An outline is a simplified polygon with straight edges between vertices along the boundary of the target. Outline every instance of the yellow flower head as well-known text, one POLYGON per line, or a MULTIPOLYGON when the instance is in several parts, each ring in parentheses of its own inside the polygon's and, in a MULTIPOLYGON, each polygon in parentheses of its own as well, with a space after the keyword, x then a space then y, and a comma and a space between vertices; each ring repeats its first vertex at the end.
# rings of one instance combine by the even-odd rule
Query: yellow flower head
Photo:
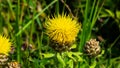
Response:
POLYGON ((77 20, 72 19, 70 16, 62 15, 58 15, 58 16, 51 18, 49 18, 47 22, 45 24, 46 28, 46 32, 50 38, 52 40, 57 42, 58 43, 63 43, 61 44, 68 43, 73 43, 71 42, 75 41, 75 39, 79 31, 81 26, 80 26, 78 22, 77 24, 77 20))
POLYGON ((0 53, 3 54, 8 55, 8 54, 10 51, 11 43, 9 39, 8 39, 4 36, 0 35, 0 53))

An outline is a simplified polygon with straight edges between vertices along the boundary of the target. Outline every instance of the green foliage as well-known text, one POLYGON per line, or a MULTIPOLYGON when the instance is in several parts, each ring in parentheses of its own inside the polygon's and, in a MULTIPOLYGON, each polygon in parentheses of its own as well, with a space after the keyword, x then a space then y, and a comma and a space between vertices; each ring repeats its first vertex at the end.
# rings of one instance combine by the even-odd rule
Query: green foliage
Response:
POLYGON ((91 33, 92 29, 96 22, 100 12, 104 2, 104 0, 99 8, 98 4, 99 5, 100 4, 100 0, 98 0, 96 3, 96 0, 94 0, 93 5, 92 3, 92 8, 90 4, 89 5, 90 1, 90 0, 86 0, 86 4, 84 12, 85 12, 83 24, 82 28, 83 26, 83 29, 81 33, 80 38, 81 39, 79 47, 79 51, 80 51, 84 50, 82 49, 86 42, 87 41, 90 39, 91 35, 91 33), (87 12, 90 11, 92 12, 87 12), (90 9, 90 10, 89 11, 89 9, 90 9))
POLYGON ((103 14, 100 15, 101 18, 106 17, 110 17, 114 19, 120 29, 120 11, 118 10, 117 9, 115 13, 112 11, 108 9, 103 9, 106 11, 101 13, 103 14))
MULTIPOLYGON (((12 46, 15 47, 11 50, 14 51, 10 53, 9 58, 9 62, 12 61, 16 61, 20 63, 21 67, 22 68, 120 68, 120 55, 118 54, 120 50, 119 48, 120 42, 119 44, 120 36, 120 10, 117 4, 118 4, 119 0, 112 2, 112 0, 75 0, 74 2, 71 0, 0 0, 0 34, 3 34, 9 37, 13 43, 12 46), (70 51, 61 52, 57 52, 49 46, 50 44, 50 40, 46 34, 45 32, 44 23, 46 22, 46 18, 51 17, 55 14, 55 15, 63 13, 63 12, 70 15, 72 17, 76 18, 81 21, 82 26, 82 30, 81 31, 78 35, 77 39, 73 45, 72 46, 70 51), (92 38, 98 38, 96 39, 100 41, 101 51, 101 52, 98 56, 94 57, 90 57, 84 53, 83 48, 86 42, 87 41, 92 38), (106 24, 114 25, 113 24, 113 23, 117 24, 118 30, 118 32, 115 38, 112 42, 108 42, 109 38, 105 38, 101 33, 102 29, 106 29, 105 25, 110 26, 106 24), (100 34, 100 40, 98 37, 100 34), (115 51, 115 53, 111 52, 115 51)), ((109 29, 114 29, 116 27, 109 27, 109 29)), ((104 32, 110 31, 112 34, 112 30, 108 30, 104 32)), ((109 36, 113 37, 112 35, 109 36)))

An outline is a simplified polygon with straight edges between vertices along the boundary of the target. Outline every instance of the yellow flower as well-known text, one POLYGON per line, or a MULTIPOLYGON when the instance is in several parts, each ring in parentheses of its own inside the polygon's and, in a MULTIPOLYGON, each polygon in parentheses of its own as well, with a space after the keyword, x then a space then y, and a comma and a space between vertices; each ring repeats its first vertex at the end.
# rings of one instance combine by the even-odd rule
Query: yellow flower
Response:
POLYGON ((69 16, 63 15, 58 15, 58 16, 51 18, 49 18, 47 22, 45 24, 46 29, 46 33, 47 33, 51 40, 56 41, 56 42, 62 44, 60 43, 64 44, 66 43, 70 43, 74 42, 77 35, 81 27, 77 21, 77 20, 74 19, 69 16))
POLYGON ((3 54, 8 55, 8 54, 10 51, 11 43, 9 39, 8 39, 4 36, 0 35, 0 53, 3 54))

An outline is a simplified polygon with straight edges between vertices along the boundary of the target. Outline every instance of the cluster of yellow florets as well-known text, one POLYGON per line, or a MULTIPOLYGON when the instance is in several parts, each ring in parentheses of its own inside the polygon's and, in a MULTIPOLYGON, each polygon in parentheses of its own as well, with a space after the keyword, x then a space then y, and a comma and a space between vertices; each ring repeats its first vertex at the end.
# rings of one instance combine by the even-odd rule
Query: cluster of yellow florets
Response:
POLYGON ((64 43, 62 44, 66 43, 70 43, 74 41, 75 41, 75 39, 81 27, 77 21, 78 20, 75 20, 69 16, 63 15, 58 15, 58 16, 51 18, 49 18, 49 19, 45 24, 47 30, 46 31, 46 32, 50 38, 51 39, 57 42, 58 43, 64 43))
POLYGON ((8 39, 4 36, 0 35, 0 53, 3 54, 8 55, 8 54, 10 51, 11 43, 9 39, 8 39))

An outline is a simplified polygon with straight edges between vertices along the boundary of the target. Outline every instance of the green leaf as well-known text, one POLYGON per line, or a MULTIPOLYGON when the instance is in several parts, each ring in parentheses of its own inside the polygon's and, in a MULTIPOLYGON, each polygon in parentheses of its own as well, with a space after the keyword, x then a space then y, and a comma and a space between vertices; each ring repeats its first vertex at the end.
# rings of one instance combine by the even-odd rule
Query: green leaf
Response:
POLYGON ((57 58, 59 62, 63 65, 64 68, 66 64, 65 63, 63 59, 60 54, 61 53, 57 53, 57 58))
POLYGON ((116 12, 116 16, 119 20, 120 18, 120 11, 117 10, 116 12))
POLYGON ((68 52, 66 53, 68 57, 72 59, 76 62, 77 61, 83 61, 83 59, 79 56, 83 54, 79 52, 68 52), (77 60, 76 58, 77 56, 77 60))
POLYGON ((73 66, 74 64, 72 59, 70 59, 67 63, 69 68, 73 68, 73 66))
POLYGON ((113 12, 108 9, 105 9, 105 11, 109 14, 110 14, 111 17, 115 18, 115 16, 113 12))
POLYGON ((120 62, 116 67, 116 68, 120 68, 120 62))
POLYGON ((83 53, 77 52, 73 52, 73 55, 77 57, 78 59, 78 61, 83 61, 82 57, 79 56, 83 53))
POLYGON ((101 15, 98 17, 103 17, 101 18, 106 17, 110 17, 110 15, 104 12, 101 12, 101 15))
POLYGON ((103 51, 96 57, 102 57, 102 56, 105 52, 105 50, 101 50, 103 51))
POLYGON ((95 68, 95 67, 97 63, 95 60, 94 60, 92 64, 89 68, 95 68))
POLYGON ((75 49, 77 46, 78 45, 74 44, 71 46, 71 49, 75 49))
POLYGON ((50 58, 55 56, 55 54, 49 53, 45 54, 42 54, 44 58, 50 58))
POLYGON ((76 62, 76 59, 72 56, 72 52, 68 52, 66 53, 68 57, 72 59, 76 62))

